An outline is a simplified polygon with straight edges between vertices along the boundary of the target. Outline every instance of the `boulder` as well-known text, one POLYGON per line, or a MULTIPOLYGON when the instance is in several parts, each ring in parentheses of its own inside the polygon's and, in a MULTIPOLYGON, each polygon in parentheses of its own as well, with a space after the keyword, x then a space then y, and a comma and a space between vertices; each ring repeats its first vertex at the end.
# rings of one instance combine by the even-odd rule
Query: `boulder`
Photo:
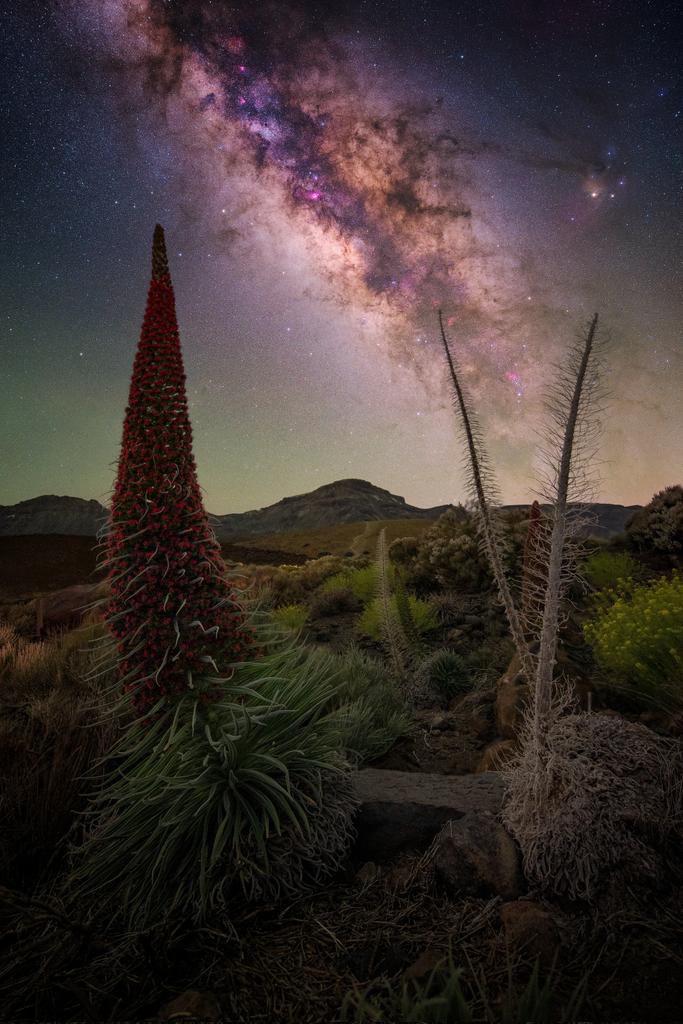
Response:
POLYGON ((92 584, 78 584, 48 594, 35 600, 36 630, 39 634, 58 628, 74 628, 80 625, 86 616, 90 621, 98 615, 98 608, 85 613, 84 607, 109 594, 109 585, 106 580, 92 584))
POLYGON ((431 850, 431 863, 436 881, 452 896, 483 896, 498 895, 507 900, 515 899, 523 892, 524 882, 519 848, 491 811, 468 811, 462 818, 448 821, 434 841, 431 850))
POLYGON ((488 745, 484 750, 476 770, 478 772, 499 771, 504 764, 510 760, 517 750, 517 744, 515 740, 511 739, 497 739, 488 745))
POLYGON ((505 786, 501 777, 496 771, 463 777, 367 768, 354 773, 354 787, 359 803, 356 820, 357 836, 355 851, 358 860, 385 863, 404 851, 423 850, 446 821, 458 819, 471 811, 488 811, 494 816, 501 810, 505 786))
POLYGON ((522 722, 524 710, 529 698, 529 688, 521 671, 521 664, 517 654, 512 659, 508 668, 497 684, 495 708, 495 718, 496 726, 499 736, 508 739, 514 739, 517 735, 522 722))
POLYGON ((509 945, 528 954, 533 958, 539 957, 544 965, 551 965, 560 944, 558 929, 550 912, 541 904, 534 901, 517 900, 502 904, 500 914, 506 939, 509 945))
POLYGON ((214 994, 210 992, 202 992, 194 990, 188 990, 175 998, 163 1007, 158 1015, 158 1021, 165 1022, 187 1020, 202 1021, 219 1021, 223 1019, 221 1008, 214 994))

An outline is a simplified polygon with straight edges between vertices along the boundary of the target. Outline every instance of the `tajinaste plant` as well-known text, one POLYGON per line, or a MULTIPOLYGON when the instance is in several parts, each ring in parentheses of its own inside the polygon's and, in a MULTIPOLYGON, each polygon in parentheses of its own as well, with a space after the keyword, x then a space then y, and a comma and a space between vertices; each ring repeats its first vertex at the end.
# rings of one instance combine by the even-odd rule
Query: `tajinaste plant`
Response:
POLYGON ((179 694, 192 691, 205 701, 220 695, 221 690, 206 680, 221 674, 220 666, 243 660, 249 653, 253 638, 233 589, 226 581, 220 547, 204 509, 195 466, 176 311, 162 228, 157 225, 154 232, 151 279, 141 335, 134 363, 110 518, 100 533, 100 568, 107 570, 112 592, 105 609, 107 625, 117 641, 119 660, 119 682, 130 695, 136 713, 143 714, 179 694))

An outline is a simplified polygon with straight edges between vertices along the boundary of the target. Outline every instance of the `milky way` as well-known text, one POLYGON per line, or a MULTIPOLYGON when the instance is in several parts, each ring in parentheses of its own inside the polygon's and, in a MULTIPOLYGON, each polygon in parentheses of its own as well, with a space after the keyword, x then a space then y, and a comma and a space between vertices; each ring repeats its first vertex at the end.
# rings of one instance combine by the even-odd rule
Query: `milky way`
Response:
MULTIPOLYGON (((614 337, 608 381, 613 400, 604 435, 603 498, 637 502, 671 481, 669 467, 680 460, 680 296, 672 284, 682 265, 680 153, 681 102, 670 28, 626 6, 618 14, 606 3, 511 5, 489 10, 472 3, 227 3, 204 0, 52 0, 34 27, 30 12, 20 23, 19 67, 25 99, 16 128, 24 150, 10 178, 16 239, 6 273, 22 338, 8 363, 19 382, 12 429, 23 452, 46 393, 80 395, 102 380, 109 404, 85 433, 101 437, 87 472, 94 494, 105 496, 106 465, 111 462, 135 335, 149 226, 159 219, 166 227, 189 369, 191 411, 209 507, 217 512, 251 507, 341 476, 366 476, 424 505, 461 498, 462 484, 435 314, 441 307, 493 450, 506 500, 524 500, 530 491, 537 433, 543 431, 543 390, 575 333, 596 309, 614 337), (43 265, 47 236, 54 272, 54 297, 31 313, 35 270, 43 265), (62 355, 63 385, 42 359, 45 351, 62 355), (117 312, 110 328, 103 314, 109 303, 117 312)), ((26 481, 67 468, 38 454, 26 481)), ((68 404, 42 430, 63 433, 68 404)))
POLYGON ((175 150, 184 167, 182 188, 186 201, 206 218, 206 227, 225 241, 244 231, 243 221, 253 208, 278 196, 278 211, 270 226, 271 232, 306 231, 319 274, 326 277, 338 303, 381 314, 387 354, 396 361, 411 363, 420 379, 432 379, 443 371, 418 350, 435 339, 435 309, 444 305, 468 357, 475 387, 492 379, 511 385, 500 394, 503 403, 521 398, 536 375, 514 305, 526 303, 529 286, 520 261, 505 254, 504 238, 495 234, 483 211, 473 215, 472 198, 479 188, 473 163, 495 147, 460 134, 441 98, 428 100, 400 82, 400 68, 395 64, 381 81, 371 81, 366 71, 372 60, 361 43, 307 24, 304 13, 282 4, 262 6, 257 15, 200 1, 173 6, 138 0, 112 4, 103 26, 96 11, 96 28, 102 49, 120 69, 136 117, 146 102, 172 129, 175 150), (217 195, 227 195, 218 215, 217 195))

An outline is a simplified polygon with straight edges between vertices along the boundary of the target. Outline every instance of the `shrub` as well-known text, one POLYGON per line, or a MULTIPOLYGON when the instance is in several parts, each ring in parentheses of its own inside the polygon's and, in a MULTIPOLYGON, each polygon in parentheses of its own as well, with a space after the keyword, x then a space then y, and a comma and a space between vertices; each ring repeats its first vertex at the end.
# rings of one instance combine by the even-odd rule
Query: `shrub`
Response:
POLYGON ((272 616, 275 622, 289 630, 296 632, 300 631, 307 622, 309 615, 309 610, 304 604, 290 604, 281 606, 272 611, 272 616))
POLYGON ((348 587, 343 589, 322 590, 313 597, 310 606, 310 614, 312 619, 342 614, 346 612, 358 612, 362 606, 360 601, 348 587))
POLYGON ((338 688, 335 700, 340 705, 342 739, 344 747, 360 762, 379 757, 394 744, 396 740, 410 729, 410 719, 383 664, 352 644, 341 654, 336 656, 338 688))
POLYGON ((250 900, 298 894, 339 868, 350 841, 353 798, 342 746, 342 716, 334 710, 334 658, 302 647, 294 641, 274 643, 262 659, 234 664, 235 672, 223 698, 204 708, 193 702, 147 726, 134 722, 111 751, 106 783, 95 793, 87 815, 88 827, 85 843, 75 850, 65 892, 68 902, 88 907, 131 930, 147 928, 170 917, 201 922, 213 914, 226 918, 226 909, 237 891, 250 900))
POLYGON ((584 626, 584 634, 593 649, 597 662, 614 676, 616 685, 634 698, 669 706, 681 706, 683 702, 683 577, 676 571, 670 579, 663 577, 649 585, 627 587, 617 594, 607 592, 607 601, 598 611, 595 619, 584 626))
POLYGON ((272 607, 289 604, 301 603, 309 599, 310 595, 332 574, 337 572, 344 563, 342 559, 335 556, 311 560, 299 566, 273 566, 257 565, 241 566, 229 574, 237 586, 243 588, 248 586, 260 596, 268 596, 272 607))
POLYGON ((398 538, 389 545, 388 552, 389 558, 392 563, 404 566, 414 560, 417 555, 419 547, 419 541, 418 537, 406 537, 402 538, 398 538))
POLYGON ((626 524, 625 531, 629 543, 638 550, 653 550, 666 554, 671 561, 675 561, 683 555, 683 486, 675 485, 656 493, 648 505, 634 513, 626 524))
POLYGON ((679 825, 682 811, 680 777, 683 766, 678 745, 655 734, 642 725, 600 714, 575 714, 562 717, 560 708, 547 730, 548 752, 540 766, 531 738, 534 723, 530 714, 525 722, 522 748, 516 758, 506 766, 507 792, 503 814, 505 823, 521 847, 526 878, 542 889, 574 898, 592 899, 601 881, 618 868, 626 878, 651 873, 654 859, 653 848, 646 837, 664 838, 679 825))
POLYGON ((441 592, 429 593, 428 598, 435 608, 442 624, 446 625, 450 625, 461 620, 467 609, 467 600, 461 595, 453 591, 448 590, 441 592))
MULTIPOLYGON (((41 643, 23 642, 11 628, 0 626, 0 685, 4 704, 0 729, 0 874, 4 883, 30 888, 48 865, 60 857, 75 814, 84 805, 82 776, 111 745, 114 733, 113 717, 104 713, 98 722, 94 702, 102 700, 99 681, 85 679, 85 670, 94 663, 92 650, 86 648, 87 641, 103 638, 103 626, 95 626, 55 636, 41 643)), ((108 673, 110 683, 115 670, 113 652, 103 651, 109 662, 108 673)))
POLYGON ((350 590, 355 597, 365 605, 372 601, 376 593, 377 579, 376 567, 372 564, 367 566, 343 570, 327 579, 323 585, 323 591, 328 592, 342 589, 350 590))
MULTIPOLYGON (((420 538, 417 553, 410 570, 413 582, 422 589, 433 589, 435 581, 441 588, 469 592, 493 589, 493 579, 486 555, 482 549, 474 517, 462 510, 453 509, 446 512, 420 538)), ((501 513, 506 544, 506 564, 512 575, 519 575, 523 546, 526 533, 524 513, 501 513)))
POLYGON ((430 655, 423 661, 420 667, 420 673, 424 677, 424 681, 444 696, 449 699, 467 692, 472 688, 472 671, 466 658, 449 648, 441 648, 430 655))
MULTIPOLYGON (((407 598, 410 612, 415 630, 420 636, 439 627, 439 621, 437 611, 430 602, 409 594, 407 598)), ((381 608, 379 599, 373 599, 365 608, 358 621, 358 627, 361 633, 378 642, 382 639, 381 608)), ((396 617, 400 616, 395 595, 391 601, 396 617)))
POLYGON ((603 550, 595 553, 583 562, 581 568, 582 574, 592 588, 601 590, 616 586, 622 580, 630 578, 638 578, 642 572, 640 565, 628 552, 614 552, 603 550))

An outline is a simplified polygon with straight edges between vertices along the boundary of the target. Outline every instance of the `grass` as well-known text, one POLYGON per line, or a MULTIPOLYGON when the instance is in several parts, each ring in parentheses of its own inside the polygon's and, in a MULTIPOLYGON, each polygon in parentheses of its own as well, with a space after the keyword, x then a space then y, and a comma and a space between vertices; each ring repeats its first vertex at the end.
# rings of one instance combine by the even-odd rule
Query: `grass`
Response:
POLYGON ((75 813, 84 806, 82 776, 112 744, 115 727, 111 717, 96 721, 96 705, 102 701, 101 681, 84 681, 83 672, 92 662, 92 653, 86 646, 106 639, 102 625, 93 624, 84 629, 56 635, 40 643, 24 641, 7 624, 0 627, 0 818, 3 826, 0 835, 0 875, 5 884, 31 886, 61 856, 75 813))
POLYGON ((447 956, 442 958, 423 979, 403 979, 393 985, 388 979, 363 991, 357 988, 347 996, 342 1008, 342 1020, 351 1024, 373 1024, 377 1022, 400 1022, 404 1024, 573 1024, 585 998, 585 983, 582 978, 563 1004, 554 991, 558 980, 551 970, 542 981, 538 960, 525 984, 509 970, 507 988, 497 992, 493 1001, 486 977, 478 974, 467 979, 467 969, 454 963, 452 948, 447 956))
POLYGON ((387 751, 398 738, 410 730, 411 720, 383 663, 352 644, 341 654, 336 655, 337 674, 336 679, 338 688, 335 700, 341 707, 342 734, 345 747, 356 763, 377 758, 387 751))

